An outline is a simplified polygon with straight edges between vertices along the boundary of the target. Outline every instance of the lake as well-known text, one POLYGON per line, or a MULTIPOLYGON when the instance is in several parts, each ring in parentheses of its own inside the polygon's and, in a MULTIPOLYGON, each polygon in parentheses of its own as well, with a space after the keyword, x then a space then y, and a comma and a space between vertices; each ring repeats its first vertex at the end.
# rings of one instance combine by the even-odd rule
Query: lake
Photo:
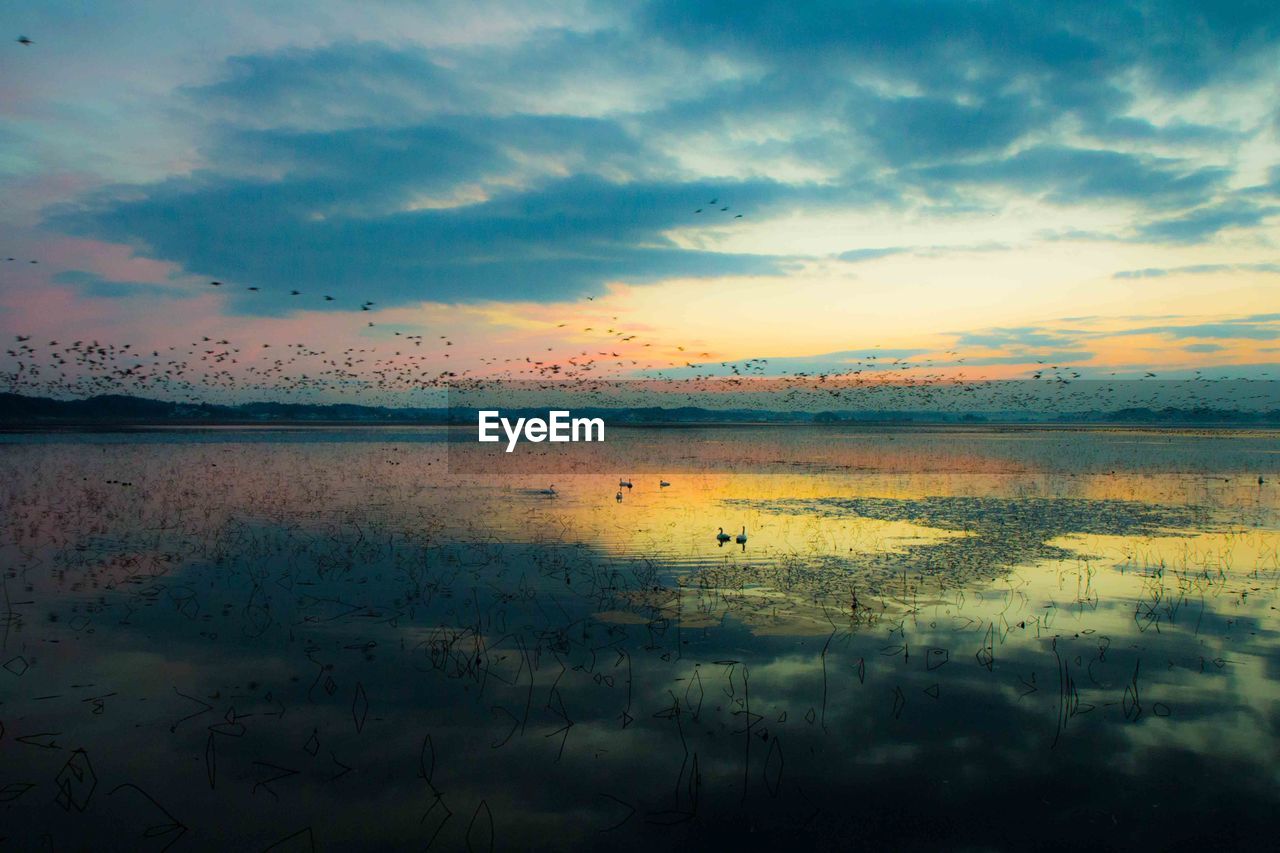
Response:
POLYGON ((0 839, 17 849, 235 849, 644 850, 677 846, 819 849, 1235 848, 1271 838, 1280 797, 1280 436, 1273 432, 1018 428, 726 427, 615 430, 586 456, 467 459, 442 428, 360 427, 182 429, 0 434, 0 541, 4 610, 0 679, 0 839))

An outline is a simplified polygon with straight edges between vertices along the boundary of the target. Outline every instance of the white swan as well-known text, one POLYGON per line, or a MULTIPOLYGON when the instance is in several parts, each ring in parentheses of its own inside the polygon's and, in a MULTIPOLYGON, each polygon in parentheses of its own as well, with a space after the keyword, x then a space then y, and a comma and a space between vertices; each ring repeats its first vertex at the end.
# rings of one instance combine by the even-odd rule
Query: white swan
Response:
POLYGON ((716 537, 717 541, 723 544, 723 543, 727 542, 732 538, 727 534, 725 533, 722 527, 721 527, 716 537))
POLYGON ((735 542, 739 544, 744 544, 747 542, 748 538, 745 526, 742 528, 742 532, 735 537, 735 542))

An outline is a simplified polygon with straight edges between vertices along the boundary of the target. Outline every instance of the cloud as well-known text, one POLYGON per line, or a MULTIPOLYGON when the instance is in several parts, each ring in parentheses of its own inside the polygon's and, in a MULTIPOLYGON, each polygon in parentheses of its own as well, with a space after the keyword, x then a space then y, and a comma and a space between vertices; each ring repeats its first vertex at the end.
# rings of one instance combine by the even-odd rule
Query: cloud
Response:
POLYGON ((196 296, 196 291, 186 291, 172 284, 162 283, 111 280, 91 272, 79 270, 66 270, 53 275, 53 281, 58 284, 69 285, 82 295, 93 298, 120 299, 142 298, 149 299, 187 299, 196 296))
MULTIPOLYGON (((873 4, 794 4, 776 0, 747 4, 724 1, 693 4, 664 0, 640 6, 639 26, 686 49, 751 63, 766 75, 785 76, 801 67, 806 78, 823 77, 834 87, 849 89, 851 81, 872 80, 887 88, 909 89, 912 99, 945 98, 951 104, 925 121, 928 129, 937 115, 955 114, 965 130, 966 108, 981 112, 989 96, 997 103, 1027 99, 1032 107, 1022 114, 1041 127, 1068 113, 1095 131, 1131 137, 1161 133, 1165 142, 1202 141, 1213 133, 1190 122, 1172 121, 1160 132, 1144 118, 1126 114, 1136 99, 1130 91, 1134 79, 1161 94, 1180 95, 1218 83, 1265 80, 1270 74, 1280 15, 1266 3, 1240 2, 1211 6, 1186 0, 1170 3, 1148 2, 1029 4, 1008 0, 936 3, 926 0, 873 4)), ((988 140, 1000 140, 1013 127, 996 120, 988 140)))
MULTIPOLYGON (((409 37, 382 41, 303 39, 307 47, 245 42, 155 109, 183 125, 198 150, 174 155, 173 177, 149 183, 118 183, 50 209, 45 228, 135 246, 140 254, 237 285, 228 304, 237 312, 274 314, 290 310, 289 289, 334 293, 336 309, 370 298, 384 305, 500 299, 553 300, 600 292, 608 282, 787 274, 796 262, 786 255, 714 250, 738 212, 754 223, 798 213, 896 214, 916 224, 937 213, 970 218, 1025 200, 1043 201, 1087 219, 1103 204, 1131 212, 1116 239, 1194 244, 1229 228, 1260 227, 1273 210, 1232 197, 1231 157, 1201 149, 1240 146, 1250 133, 1228 122, 1154 113, 1152 104, 1223 85, 1263 85, 1276 50, 1277 13, 1244 3, 1209 9, 1194 3, 1046 4, 909 0, 893 4, 661 3, 592 7, 581 25, 526 29, 495 39, 444 39, 428 49, 409 37), (732 206, 725 217, 692 214, 713 196, 732 206)), ((850 263, 917 250, 897 246, 851 250, 836 257, 850 263)), ((1067 223, 1060 234, 1085 234, 1067 223)))
POLYGON ((227 58, 220 79, 209 83, 184 87, 180 92, 192 106, 221 124, 278 129, 338 129, 346 127, 394 127, 413 123, 431 114, 481 112, 486 101, 479 90, 433 59, 424 48, 394 47, 380 43, 339 42, 318 49, 288 48, 268 53, 240 55, 227 58))
POLYGON ((1175 120, 1163 125, 1158 125, 1143 117, 1104 115, 1086 124, 1086 132, 1097 140, 1112 142, 1141 142, 1165 145, 1178 145, 1185 144, 1196 145, 1225 144, 1237 141, 1243 136, 1240 132, 1221 127, 1175 120))
POLYGON ((1258 226, 1268 217, 1280 210, 1276 207, 1262 206, 1236 200, 1213 205, 1209 205, 1175 216, 1142 226, 1138 231, 1141 236, 1151 241, 1177 243, 1197 243, 1208 239, 1225 229, 1258 226))
POLYGON ((998 349, 1009 347, 1066 347, 1074 346, 1074 336, 1086 334, 1077 330, 1058 330, 1035 327, 1014 327, 1012 328, 994 328, 958 334, 955 340, 956 346, 993 348, 998 349))
POLYGON ((865 123, 865 133, 884 161, 895 166, 957 158, 1002 149, 1036 127, 1041 122, 1029 97, 1008 95, 987 98, 973 104, 961 103, 950 99, 933 97, 905 97, 873 100, 860 114, 865 123))
POLYGON ((1239 321, 1225 321, 1214 323, 1197 323, 1182 325, 1148 326, 1128 329, 1111 333, 1115 335, 1135 335, 1156 334, 1178 339, 1192 338, 1215 339, 1237 339, 1270 340, 1280 337, 1280 325, 1239 321))
POLYGON ((837 259, 849 263, 856 263, 878 259, 884 257, 910 252, 911 248, 899 247, 886 247, 882 248, 865 248, 846 251, 837 255, 837 259))
POLYGON ((1212 264, 1200 264, 1166 268, 1156 267, 1118 271, 1111 276, 1116 279, 1138 279, 1163 277, 1173 275, 1193 275, 1223 272, 1247 272, 1280 273, 1280 264, 1270 263, 1230 264, 1214 263, 1212 264))
MULTIPOLYGON (((61 214, 54 223, 67 231, 137 244, 141 253, 178 262, 187 271, 263 290, 250 296, 237 289, 237 308, 253 312, 287 311, 291 288, 345 295, 330 307, 351 309, 353 300, 372 299, 382 304, 490 299, 552 300, 596 292, 605 281, 647 282, 664 278, 778 274, 791 262, 779 257, 682 249, 664 235, 667 230, 690 220, 692 205, 711 193, 731 193, 746 211, 784 197, 786 189, 766 181, 739 184, 617 183, 585 176, 547 182, 527 190, 510 190, 480 202, 438 209, 370 209, 369 205, 397 200, 404 191, 398 184, 355 188, 347 195, 334 195, 350 178, 298 174, 275 182, 206 175, 151 188, 139 199, 109 198, 86 210, 61 214)), ((409 164, 414 158, 395 153, 390 159, 409 164)), ((428 186, 436 173, 428 166, 428 186)))
POLYGON ((1120 201, 1135 202, 1154 209, 1185 206, 1206 200, 1224 185, 1230 172, 1218 167, 1200 167, 1181 160, 1107 150, 1075 148, 1059 145, 1042 145, 1023 150, 1009 157, 931 167, 915 171, 914 176, 923 186, 986 185, 1008 188, 1024 193, 1043 194, 1046 200, 1056 204, 1067 205, 1101 201, 1120 201))

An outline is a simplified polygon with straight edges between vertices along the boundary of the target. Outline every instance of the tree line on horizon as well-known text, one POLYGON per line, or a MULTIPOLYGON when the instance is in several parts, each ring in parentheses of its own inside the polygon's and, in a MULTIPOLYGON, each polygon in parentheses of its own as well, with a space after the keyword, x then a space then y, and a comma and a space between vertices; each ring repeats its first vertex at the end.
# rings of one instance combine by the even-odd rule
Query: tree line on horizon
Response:
MULTIPOLYGON (((391 407, 341 403, 331 404, 260 402, 229 404, 173 402, 125 395, 104 395, 78 400, 63 400, 0 392, 0 422, 14 425, 120 423, 243 423, 302 422, 475 424, 477 409, 470 407, 391 407)), ((720 409, 690 406, 609 407, 574 407, 575 414, 604 417, 614 425, 673 423, 787 423, 812 424, 901 423, 1039 423, 1230 424, 1280 426, 1280 408, 1258 412, 1208 407, 1140 407, 1072 412, 933 411, 929 410, 806 411, 744 408, 720 409)), ((504 409, 512 415, 545 414, 545 409, 523 407, 504 409)))

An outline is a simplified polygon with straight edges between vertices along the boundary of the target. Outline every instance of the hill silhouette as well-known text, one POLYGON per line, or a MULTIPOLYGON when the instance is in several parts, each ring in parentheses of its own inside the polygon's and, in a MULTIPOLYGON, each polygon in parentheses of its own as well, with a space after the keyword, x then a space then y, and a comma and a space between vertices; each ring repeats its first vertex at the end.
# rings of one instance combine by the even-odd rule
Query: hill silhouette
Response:
MULTIPOLYGON (((10 427, 128 425, 343 423, 356 424, 386 423, 435 425, 476 423, 475 408, 365 406, 356 404, 323 404, 255 402, 232 405, 166 401, 126 395, 101 395, 75 401, 0 392, 0 423, 10 427)), ((776 424, 857 424, 894 423, 945 424, 1020 423, 1168 425, 1173 426, 1280 426, 1280 408, 1261 412, 1211 408, 1123 408, 1118 410, 1063 413, 1045 412, 857 411, 789 411, 762 409, 714 409, 692 406, 670 407, 655 406, 630 408, 574 407, 574 416, 601 417, 613 425, 769 423, 776 424)), ((507 409, 502 413, 509 417, 545 414, 545 409, 507 409)))

